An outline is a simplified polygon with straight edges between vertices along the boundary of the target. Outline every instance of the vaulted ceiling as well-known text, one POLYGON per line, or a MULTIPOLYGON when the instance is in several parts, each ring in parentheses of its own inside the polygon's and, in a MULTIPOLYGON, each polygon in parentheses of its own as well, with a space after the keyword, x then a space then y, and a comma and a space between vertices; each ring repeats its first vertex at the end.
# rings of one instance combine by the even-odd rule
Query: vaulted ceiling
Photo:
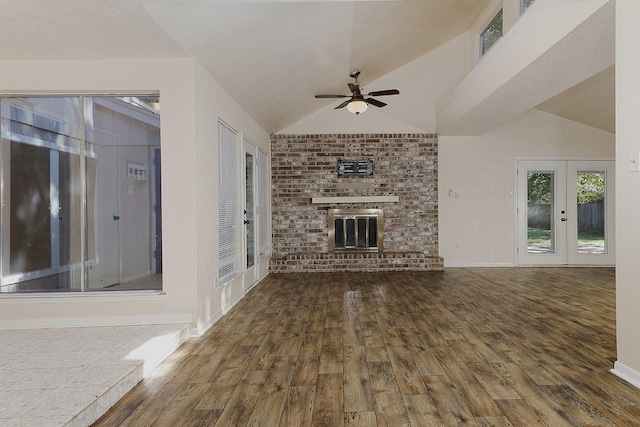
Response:
MULTIPOLYGON (((277 131, 326 106, 327 102, 319 102, 312 96, 319 93, 344 93, 352 70, 362 70, 360 83, 364 86, 468 31, 491 0, 174 0, 0 0, 0 59, 106 59, 196 57, 254 119, 268 131, 277 131)), ((566 95, 575 100, 573 104, 561 96, 539 107, 560 116, 575 108, 575 101, 583 106, 582 90, 594 90, 587 84, 566 95)), ((592 83, 601 89, 611 83, 612 73, 592 83)))

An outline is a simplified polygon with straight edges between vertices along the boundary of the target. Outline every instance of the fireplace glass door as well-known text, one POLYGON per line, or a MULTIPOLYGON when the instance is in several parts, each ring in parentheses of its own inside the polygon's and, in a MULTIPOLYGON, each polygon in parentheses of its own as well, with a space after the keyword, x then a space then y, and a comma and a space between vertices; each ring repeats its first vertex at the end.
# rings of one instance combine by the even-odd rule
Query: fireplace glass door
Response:
POLYGON ((329 220, 329 252, 349 251, 360 252, 377 252, 382 251, 383 246, 382 231, 383 223, 382 210, 378 209, 330 209, 328 214, 329 220))

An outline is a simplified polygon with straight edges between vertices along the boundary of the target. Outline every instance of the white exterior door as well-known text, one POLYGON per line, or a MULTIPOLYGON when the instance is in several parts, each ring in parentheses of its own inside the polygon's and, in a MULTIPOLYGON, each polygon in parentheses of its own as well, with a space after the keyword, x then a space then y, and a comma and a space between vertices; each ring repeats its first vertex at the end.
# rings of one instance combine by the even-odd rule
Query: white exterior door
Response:
POLYGON ((244 226, 243 230, 244 234, 243 244, 244 252, 243 258, 244 268, 244 289, 247 290, 258 281, 259 273, 259 269, 257 261, 257 247, 256 240, 257 234, 256 195, 257 163, 256 159, 257 151, 256 147, 245 140, 243 142, 244 151, 243 164, 244 176, 243 219, 244 226))
POLYGON ((614 165, 613 161, 601 161, 559 160, 539 161, 527 160, 517 162, 517 260, 519 265, 611 265, 615 263, 614 240, 614 165))

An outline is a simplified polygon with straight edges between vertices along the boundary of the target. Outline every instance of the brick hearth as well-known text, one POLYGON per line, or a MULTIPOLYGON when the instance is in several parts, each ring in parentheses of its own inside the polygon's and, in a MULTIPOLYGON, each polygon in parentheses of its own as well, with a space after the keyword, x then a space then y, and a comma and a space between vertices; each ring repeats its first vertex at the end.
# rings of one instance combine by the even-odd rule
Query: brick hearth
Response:
POLYGON ((373 272, 380 271, 425 271, 444 270, 443 260, 440 256, 432 257, 420 252, 406 253, 396 253, 383 252, 379 253, 326 253, 304 254, 293 254, 280 258, 274 258, 271 262, 271 271, 275 273, 284 272, 322 272, 345 271, 373 272))

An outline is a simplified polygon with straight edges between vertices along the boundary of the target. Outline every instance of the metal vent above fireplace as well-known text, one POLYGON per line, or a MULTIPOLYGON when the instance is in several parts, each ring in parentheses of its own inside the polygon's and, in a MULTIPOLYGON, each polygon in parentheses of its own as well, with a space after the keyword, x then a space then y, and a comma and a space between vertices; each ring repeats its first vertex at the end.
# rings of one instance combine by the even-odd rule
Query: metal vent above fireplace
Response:
POLYGON ((383 213, 382 209, 329 209, 328 214, 329 244, 329 252, 343 252, 347 251, 360 252, 382 252, 383 248, 383 213))

